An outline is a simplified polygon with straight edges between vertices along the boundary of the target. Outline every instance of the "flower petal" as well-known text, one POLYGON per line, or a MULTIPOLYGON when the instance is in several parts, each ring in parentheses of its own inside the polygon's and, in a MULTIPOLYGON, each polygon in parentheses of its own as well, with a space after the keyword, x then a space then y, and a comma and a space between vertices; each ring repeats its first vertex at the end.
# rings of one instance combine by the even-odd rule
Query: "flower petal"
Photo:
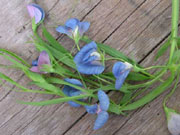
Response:
POLYGON ((72 37, 72 29, 68 27, 64 26, 59 26, 56 28, 56 32, 57 31, 61 33, 66 34, 71 37, 72 37))
POLYGON ((79 33, 81 36, 89 29, 90 25, 90 23, 88 22, 80 22, 79 25, 79 33))
POLYGON ((38 60, 33 60, 32 62, 32 66, 38 66, 38 60))
POLYGON ((110 104, 108 95, 104 92, 104 91, 100 90, 98 92, 98 97, 100 104, 100 109, 103 111, 107 111, 109 107, 109 103, 110 104))
POLYGON ((88 56, 87 53, 90 55, 89 51, 90 52, 94 52, 92 51, 97 50, 97 46, 95 42, 93 41, 91 42, 90 43, 86 45, 82 48, 81 49, 76 55, 74 58, 75 63, 83 62, 82 61, 85 56, 86 60, 88 56))
POLYGON ((83 87, 83 85, 79 80, 75 79, 66 78, 63 80, 69 83, 83 87))
POLYGON ((96 113, 98 109, 98 105, 96 103, 95 105, 85 106, 84 106, 86 110, 89 114, 95 114, 96 113))
POLYGON ((105 67, 101 65, 94 65, 86 64, 82 65, 84 64, 80 65, 81 64, 77 65, 77 69, 80 73, 90 75, 95 74, 93 75, 98 74, 100 74, 104 71, 105 67))
POLYGON ((74 31, 77 26, 78 28, 78 25, 80 21, 79 20, 75 18, 70 18, 72 19, 67 20, 65 24, 65 26, 70 28, 74 31))
POLYGON ((91 52, 92 53, 97 50, 97 46, 95 42, 93 41, 83 47, 76 55, 74 58, 74 63, 75 61, 77 69, 80 73, 87 74, 100 74, 104 71, 105 67, 98 61, 96 61, 100 59, 96 56, 91 56, 91 52))
POLYGON ((180 135, 180 114, 174 113, 172 113, 170 119, 168 121, 168 129, 172 135, 180 135))
POLYGON ((119 78, 119 77, 123 72, 126 68, 126 65, 122 62, 116 62, 113 67, 113 70, 112 71, 115 77, 118 78, 119 78))
POLYGON ((29 14, 31 17, 31 18, 35 17, 35 23, 37 24, 42 20, 43 20, 45 16, 45 12, 44 11, 39 5, 35 4, 29 4, 27 7, 29 14))
POLYGON ((38 67, 39 66, 34 66, 29 69, 33 72, 40 73, 40 71, 38 67))
POLYGON ((124 71, 116 80, 115 87, 118 91, 122 86, 130 71, 131 70, 128 70, 124 71))
POLYGON ((97 118, 94 124, 94 128, 92 129, 96 130, 102 127, 107 121, 109 117, 109 114, 105 111, 103 111, 99 113, 97 118))
POLYGON ((77 103, 72 101, 68 101, 68 104, 73 107, 76 107, 77 108, 81 106, 81 105, 77 103))
POLYGON ((40 54, 38 61, 38 66, 45 65, 45 64, 50 65, 51 64, 49 56, 47 52, 46 51, 42 51, 40 54))

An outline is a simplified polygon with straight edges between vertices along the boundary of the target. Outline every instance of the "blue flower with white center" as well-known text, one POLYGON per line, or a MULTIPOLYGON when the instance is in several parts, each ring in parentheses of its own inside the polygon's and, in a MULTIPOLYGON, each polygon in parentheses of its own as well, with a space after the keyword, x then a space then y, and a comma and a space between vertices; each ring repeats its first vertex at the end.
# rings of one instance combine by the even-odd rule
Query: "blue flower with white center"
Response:
POLYGON ((97 116, 98 115, 96 120, 94 124, 94 128, 92 129, 96 130, 102 127, 107 121, 109 117, 109 115, 107 111, 109 107, 110 102, 109 99, 109 98, 105 92, 101 90, 99 90, 98 93, 99 105, 95 104, 96 105, 86 106, 85 105, 86 111, 90 114, 96 114, 97 112, 97 116))
MULTIPOLYGON (((74 88, 70 86, 66 85, 65 85, 63 89, 63 91, 65 95, 70 97, 74 96, 78 96, 79 95, 83 93, 81 91, 74 88)), ((71 79, 67 78, 63 80, 65 81, 72 84, 82 87, 84 86, 82 84, 79 80, 75 79, 71 79)), ((73 107, 80 107, 81 105, 77 103, 72 101, 68 101, 68 104, 72 106, 73 107)))
POLYGON ((132 67, 132 65, 130 63, 124 62, 125 63, 121 62, 116 62, 113 67, 113 70, 112 71, 116 79, 115 88, 118 90, 121 88, 131 69, 132 67))
POLYGON ((72 18, 68 20, 67 20, 64 26, 59 26, 56 28, 56 32, 57 31, 59 32, 67 35, 73 39, 77 41, 79 41, 79 40, 83 35, 89 28, 90 27, 90 23, 88 22, 81 22, 77 19, 76 18, 72 18))
POLYGON ((74 61, 76 65, 78 71, 83 74, 89 74, 87 75, 96 74, 100 74, 104 71, 105 67, 102 64, 102 62, 100 62, 101 58, 100 54, 97 51, 97 46, 95 42, 93 41, 83 47, 76 55, 74 58, 74 61))

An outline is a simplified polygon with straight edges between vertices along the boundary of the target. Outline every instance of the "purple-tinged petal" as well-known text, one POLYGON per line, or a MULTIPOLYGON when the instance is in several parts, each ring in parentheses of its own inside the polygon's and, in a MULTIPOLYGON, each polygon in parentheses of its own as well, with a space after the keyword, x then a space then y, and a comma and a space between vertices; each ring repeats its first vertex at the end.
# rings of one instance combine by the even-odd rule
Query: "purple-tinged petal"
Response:
POLYGON ((68 104, 73 107, 76 107, 77 108, 81 106, 81 105, 77 103, 72 101, 68 101, 68 104))
POLYGON ((109 114, 105 111, 103 111, 99 113, 96 120, 94 124, 94 128, 92 129, 96 130, 102 127, 107 121, 109 117, 109 114))
POLYGON ((113 73, 116 78, 120 78, 118 77, 125 71, 126 67, 126 65, 122 62, 116 62, 113 67, 112 71, 113 73))
POLYGON ((74 31, 76 28, 76 26, 77 28, 80 21, 79 20, 75 18, 70 18, 72 19, 67 20, 65 24, 65 26, 70 28, 74 31))
POLYGON ((85 106, 84 106, 86 110, 89 114, 95 114, 96 113, 98 109, 98 105, 96 103, 95 105, 85 106))
POLYGON ((109 99, 108 95, 104 92, 104 91, 100 90, 98 92, 98 97, 100 104, 100 109, 103 111, 107 111, 109 107, 110 102, 109 99))
POLYGON ((51 64, 49 56, 47 52, 46 51, 42 51, 40 54, 38 61, 38 66, 45 65, 50 65, 51 64))
POLYGON ((40 71, 38 67, 39 66, 34 66, 29 69, 33 72, 40 73, 40 71))
POLYGON ((122 86, 130 71, 131 70, 125 70, 116 80, 115 87, 118 91, 122 86))
POLYGON ((35 4, 29 4, 27 7, 29 14, 31 17, 31 18, 35 17, 35 23, 37 24, 42 20, 43 20, 45 16, 45 12, 44 11, 39 5, 35 4))
POLYGON ((72 37, 72 29, 68 27, 64 26, 59 26, 56 28, 56 32, 57 31, 61 33, 66 34, 71 37, 72 37))
POLYGON ((79 25, 79 32, 81 36, 89 29, 90 25, 90 23, 88 22, 80 22, 79 25))

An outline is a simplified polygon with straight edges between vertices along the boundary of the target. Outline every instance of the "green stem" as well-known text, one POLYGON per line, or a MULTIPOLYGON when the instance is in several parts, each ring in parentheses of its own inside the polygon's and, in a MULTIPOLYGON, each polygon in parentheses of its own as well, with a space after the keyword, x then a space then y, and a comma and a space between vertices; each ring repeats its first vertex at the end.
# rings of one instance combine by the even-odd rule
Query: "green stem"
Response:
POLYGON ((168 64, 171 64, 172 62, 172 60, 176 46, 177 46, 177 39, 176 39, 178 35, 178 27, 179 13, 179 0, 172 0, 172 25, 171 29, 172 41, 170 52, 170 55, 168 64))

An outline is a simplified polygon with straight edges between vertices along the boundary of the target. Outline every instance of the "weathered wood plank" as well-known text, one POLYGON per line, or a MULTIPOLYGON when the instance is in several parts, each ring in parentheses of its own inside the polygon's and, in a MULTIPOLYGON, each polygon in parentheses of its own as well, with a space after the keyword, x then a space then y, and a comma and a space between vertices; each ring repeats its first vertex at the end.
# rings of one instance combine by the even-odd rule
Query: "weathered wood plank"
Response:
MULTIPOLYGON (((113 47, 117 48, 118 42, 122 39, 126 38, 126 42, 122 42, 121 45, 125 45, 127 46, 131 44, 129 41, 127 44, 125 43, 131 39, 131 38, 135 40, 134 46, 139 45, 139 41, 141 46, 144 45, 141 40, 145 38, 142 36, 147 36, 147 33, 142 32, 144 27, 145 30, 147 28, 142 24, 137 28, 125 29, 127 26, 131 26, 137 18, 135 17, 141 16, 142 12, 140 13, 134 12, 137 14, 135 15, 131 12, 139 6, 136 5, 133 9, 127 4, 127 9, 122 7, 126 4, 120 4, 113 2, 102 1, 103 3, 97 6, 86 18, 91 22, 92 18, 92 26, 90 31, 90 36, 100 41, 104 41, 110 34, 114 34, 110 37, 114 37, 113 41, 111 38, 105 42, 113 45, 113 47), (109 22, 110 26, 103 22, 106 17, 110 19, 109 22), (134 19, 127 22, 126 18, 130 15, 134 17, 128 17, 134 19), (118 12, 118 16, 112 18, 113 14, 117 14, 118 12), (142 34, 139 39, 137 37, 141 32, 142 34), (116 34, 122 30, 124 31, 120 34, 116 34), (121 21, 121 13, 124 15, 121 21), (97 13, 101 14, 96 18, 97 13), (116 17, 118 18, 116 24, 115 21, 116 17), (107 31, 107 35, 102 36, 107 31), (120 9, 123 9, 119 15, 120 9), (101 17, 105 17, 101 20, 100 19, 101 17), (115 7, 116 3, 118 8, 115 7), (107 11, 106 13, 106 9, 110 9, 107 11), (118 31, 114 33, 114 30, 118 31), (97 32, 100 31, 100 34, 97 32), (124 37, 124 33, 126 33, 124 37)), ((14 132, 14 134, 60 134, 64 132, 73 123, 80 118, 84 111, 70 108, 66 103, 61 106, 57 105, 50 107, 37 108, 37 107, 29 107, 22 108, 24 111, 19 110, 19 114, 17 110, 14 117, 9 121, 0 129, 10 134, 14 132), (18 118, 19 116, 22 122, 13 128, 15 122, 19 120, 18 118), (10 132, 5 130, 12 128, 10 132), (33 114, 29 116, 29 111, 33 114), (70 111, 72 112, 65 114, 70 111), (77 112, 79 114, 74 114, 77 112), (49 114, 53 114, 52 116, 49 114)), ((159 23, 167 25, 167 29, 166 29, 160 34, 158 33, 158 37, 153 43, 153 47, 149 44, 152 43, 152 39, 148 40, 145 44, 150 47, 146 50, 144 46, 145 54, 157 44, 169 31, 169 26, 170 22, 166 20, 167 22, 160 20, 164 18, 162 17, 157 22, 157 18, 151 23, 152 28, 148 28, 149 31, 145 32, 154 32, 153 27, 156 33, 159 32, 159 24, 156 29, 156 27, 152 25, 159 23)), ((57 20, 62 20, 63 23, 68 17, 67 16, 68 9, 72 8, 65 1, 63 2, 68 5, 64 6, 62 3, 58 3, 52 10, 52 12, 48 15, 51 16, 51 13, 56 15, 57 20), (57 11, 62 11, 65 10, 67 11, 61 13, 65 15, 58 15, 57 16, 57 11), (64 8, 68 6, 70 8, 61 10, 61 8, 64 8)), ((82 9, 82 5, 80 4, 77 12, 77 15, 75 11, 72 16, 80 18, 84 17, 82 13, 86 8, 79 11, 79 9, 82 9)), ((18 94, 15 93, 8 96, 8 101, 6 100, 1 108, 6 105, 12 102, 12 98, 18 94)), ((152 21, 152 19, 144 19, 144 16, 142 16, 141 21, 137 21, 136 24, 143 23, 148 23, 152 21)), ((149 0, 148 7, 149 5, 149 10, 156 5, 160 1, 155 2, 149 0)), ((165 5, 169 3, 165 0, 165 4, 161 4, 162 8, 158 9, 160 10, 157 14, 162 10, 165 5)), ((93 116, 84 120, 91 121, 96 118, 93 116)), ((81 130, 86 129, 89 125, 83 127, 81 130)), ((142 50, 137 48, 130 49, 132 50, 142 50)), ((73 129, 73 135, 75 132, 79 133, 79 132, 73 129)), ((136 1, 140 6, 141 1, 136 1)), ((135 52, 136 55, 140 54, 140 52, 135 52)), ((12 107, 14 104, 11 107, 13 111, 16 108, 12 107)), ((112 128, 112 124, 110 122, 109 126, 112 128)), ((50 17, 47 23, 52 20, 50 17)), ((139 56, 138 61, 143 57, 139 56)), ((41 95, 40 97, 34 100, 40 100, 41 95)), ((117 121, 114 118, 114 125, 117 121)), ((9 107, 9 112, 13 112, 9 107)), ((153 15, 157 9, 157 7, 153 13, 152 11, 153 15)), ((126 2, 122 0, 122 3, 126 3, 126 2)), ((44 6, 48 3, 44 2, 44 6)), ((65 42, 69 46, 69 42, 65 42)), ((126 49, 121 50, 126 52, 126 49)), ((130 53, 127 50, 126 54, 130 53)), ((115 116, 116 119, 120 116, 115 116)), ((92 129, 91 126, 88 132, 92 129)), ((168 16, 165 13, 164 16, 168 16)), ((52 98, 49 95, 48 98, 52 98)), ((141 8, 143 12, 143 7, 141 8)), ((106 22, 109 20, 107 18, 106 22)), ((103 134, 100 130, 99 132, 103 134)), ((88 7, 89 5, 84 6, 88 7)), ((61 40, 62 43, 64 40, 61 40)), ((19 96, 16 97, 19 98, 19 96)))

